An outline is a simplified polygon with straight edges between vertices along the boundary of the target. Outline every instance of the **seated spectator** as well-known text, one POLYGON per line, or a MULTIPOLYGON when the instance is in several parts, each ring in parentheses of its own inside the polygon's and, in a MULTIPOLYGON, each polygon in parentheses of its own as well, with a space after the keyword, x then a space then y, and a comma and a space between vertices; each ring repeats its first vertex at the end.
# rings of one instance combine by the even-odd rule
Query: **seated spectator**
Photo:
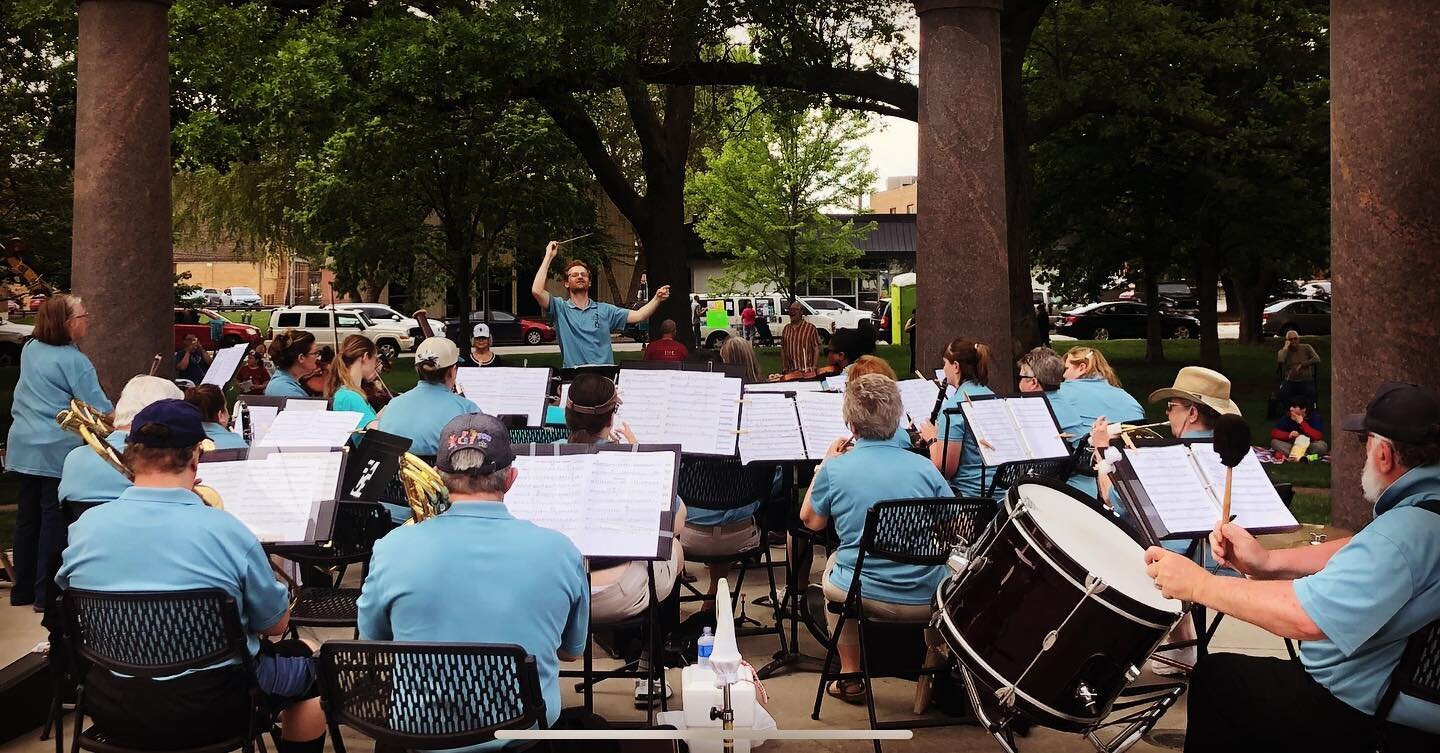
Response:
POLYGON ((243 365, 238 369, 234 377, 237 392, 242 394, 263 395, 271 379, 271 374, 264 366, 261 346, 256 345, 247 351, 243 365))
POLYGON ((1308 437, 1308 449, 1304 454, 1328 455, 1329 446, 1323 440, 1322 419, 1317 410, 1310 410, 1307 405, 1310 401, 1309 396, 1299 395, 1290 398, 1288 412, 1276 424, 1271 434, 1271 448, 1281 457, 1288 457, 1301 436, 1308 437))
POLYGON ((687 360, 690 354, 687 347, 675 339, 677 324, 672 319, 665 319, 660 326, 660 337, 652 341, 645 349, 643 359, 649 361, 670 361, 681 362, 687 360))

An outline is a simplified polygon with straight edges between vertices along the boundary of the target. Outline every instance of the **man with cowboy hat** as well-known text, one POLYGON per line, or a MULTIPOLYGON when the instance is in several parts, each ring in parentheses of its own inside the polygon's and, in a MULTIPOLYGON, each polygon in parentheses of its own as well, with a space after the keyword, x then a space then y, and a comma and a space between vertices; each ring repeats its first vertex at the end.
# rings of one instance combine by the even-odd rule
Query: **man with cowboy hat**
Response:
POLYGON ((1355 536, 1306 547, 1268 551, 1242 527, 1220 520, 1209 538, 1213 557, 1247 577, 1216 577, 1184 557, 1153 546, 1146 552, 1147 572, 1166 597, 1199 603, 1287 638, 1302 641, 1298 661, 1213 652, 1196 667, 1190 683, 1186 751, 1302 750, 1307 751, 1431 751, 1440 749, 1440 704, 1400 694, 1383 723, 1374 716, 1410 637, 1440 618, 1440 394, 1431 388, 1388 382, 1380 386, 1364 413, 1346 417, 1341 427, 1363 438, 1367 457, 1360 484, 1366 499, 1374 504, 1375 520, 1355 536))

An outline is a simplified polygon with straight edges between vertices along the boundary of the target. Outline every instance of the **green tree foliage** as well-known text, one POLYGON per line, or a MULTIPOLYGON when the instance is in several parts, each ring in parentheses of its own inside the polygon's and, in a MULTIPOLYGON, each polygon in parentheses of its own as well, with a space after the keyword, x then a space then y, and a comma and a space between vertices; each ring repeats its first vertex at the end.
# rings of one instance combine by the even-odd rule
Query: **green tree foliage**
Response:
MULTIPOLYGON (((1324 3, 1313 0, 1269 0, 1245 3, 1190 1, 1107 0, 1056 4, 1037 29, 1027 65, 1030 111, 1039 125, 1030 153, 1035 167, 1035 222, 1030 240, 1037 260, 1069 298, 1082 300, 1099 294, 1118 275, 1138 277, 1151 302, 1156 299, 1154 284, 1167 277, 1187 277, 1199 282, 1208 362, 1219 363, 1214 337, 1214 281, 1218 273, 1236 292, 1230 302, 1240 307, 1244 339, 1258 339, 1259 307, 1278 281, 1326 265, 1328 224, 1327 56, 1324 3)), ((1161 359, 1158 311, 1152 307, 1150 358, 1161 359)))
POLYGON ((63 288, 67 285, 71 250, 72 174, 74 161, 75 83, 74 49, 77 27, 73 7, 43 0, 11 0, 0 5, 0 109, 0 238, 18 237, 24 240, 31 255, 25 260, 52 283, 63 288))
MULTIPOLYGON (((787 300, 797 295, 800 283, 858 272, 854 264, 863 254, 854 244, 873 229, 873 224, 861 227, 825 216, 826 208, 853 206, 869 189, 876 177, 867 167, 868 151, 850 146, 867 132, 864 123, 852 113, 824 110, 756 109, 740 132, 733 134, 719 150, 705 149, 706 171, 692 175, 687 194, 701 217, 694 228, 709 250, 729 255, 723 274, 711 280, 711 287, 735 290, 761 289, 780 292, 787 300)), ((749 106, 757 98, 752 91, 736 99, 741 107, 749 106)))

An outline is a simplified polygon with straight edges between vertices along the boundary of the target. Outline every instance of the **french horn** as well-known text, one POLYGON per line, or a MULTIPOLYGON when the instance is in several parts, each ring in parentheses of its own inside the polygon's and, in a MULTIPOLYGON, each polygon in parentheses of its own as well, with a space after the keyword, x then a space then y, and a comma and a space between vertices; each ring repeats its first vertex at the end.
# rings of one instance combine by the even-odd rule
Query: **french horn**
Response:
MULTIPOLYGON (((87 446, 126 478, 133 481, 133 475, 123 463, 120 454, 105 440, 114 429, 107 417, 92 406, 78 399, 72 398, 69 407, 57 414, 56 421, 61 428, 78 434, 87 446)), ((193 490, 207 506, 223 510, 223 501, 215 489, 197 483, 193 490)), ((207 438, 201 444, 203 450, 213 449, 213 442, 207 438)))

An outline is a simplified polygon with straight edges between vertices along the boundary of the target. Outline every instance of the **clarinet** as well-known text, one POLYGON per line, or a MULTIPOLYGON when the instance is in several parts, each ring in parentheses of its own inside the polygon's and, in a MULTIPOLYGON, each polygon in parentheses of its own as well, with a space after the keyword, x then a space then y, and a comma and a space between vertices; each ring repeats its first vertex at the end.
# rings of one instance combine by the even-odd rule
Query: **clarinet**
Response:
POLYGON ((246 402, 238 401, 237 419, 242 423, 242 437, 247 445, 253 445, 253 426, 250 415, 250 411, 246 402))
POLYGON ((948 384, 943 381, 939 383, 937 395, 930 417, 930 422, 938 427, 938 417, 941 411, 946 396, 948 384))

